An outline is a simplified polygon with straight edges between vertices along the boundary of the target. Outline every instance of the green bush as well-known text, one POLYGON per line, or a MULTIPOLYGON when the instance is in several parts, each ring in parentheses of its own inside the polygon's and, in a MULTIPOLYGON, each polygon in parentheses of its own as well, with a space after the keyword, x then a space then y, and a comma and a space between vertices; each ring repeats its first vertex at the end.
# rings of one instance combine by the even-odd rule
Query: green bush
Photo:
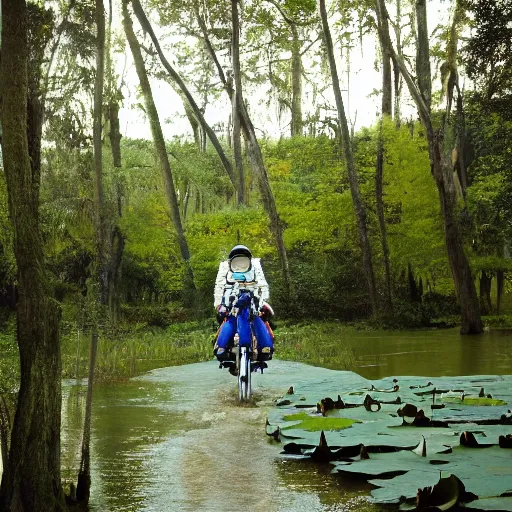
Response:
POLYGON ((142 324, 151 327, 159 327, 164 328, 178 322, 184 322, 193 319, 193 311, 185 309, 180 305, 172 304, 158 305, 131 305, 125 304, 121 306, 121 316, 124 321, 131 324, 142 324))
POLYGON ((455 296, 456 295, 445 295, 434 292, 429 292, 424 294, 422 303, 427 315, 431 320, 460 314, 460 307, 455 296))

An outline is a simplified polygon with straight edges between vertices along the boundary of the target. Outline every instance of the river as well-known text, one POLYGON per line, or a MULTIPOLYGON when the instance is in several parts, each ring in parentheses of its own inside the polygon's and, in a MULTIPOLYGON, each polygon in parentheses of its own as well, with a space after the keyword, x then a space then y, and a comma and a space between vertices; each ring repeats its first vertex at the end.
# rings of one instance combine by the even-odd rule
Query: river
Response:
MULTIPOLYGON (((236 380, 225 370, 220 370, 215 361, 155 370, 128 382, 95 386, 91 453, 92 459, 91 511, 113 511, 264 511, 268 512, 307 511, 378 510, 366 502, 368 486, 341 481, 330 473, 330 466, 318 466, 281 458, 279 445, 265 436, 264 426, 267 411, 289 386, 320 380, 335 371, 276 359, 265 374, 254 376, 256 402, 250 407, 238 407, 235 398, 236 380)), ((512 374, 512 332, 497 330, 473 337, 460 337, 456 330, 394 332, 363 332, 339 342, 352 346, 357 362, 354 371, 369 379, 403 375, 443 376, 489 374, 512 374)), ((64 384, 63 430, 63 477, 71 479, 77 472, 85 388, 67 380, 64 384)))

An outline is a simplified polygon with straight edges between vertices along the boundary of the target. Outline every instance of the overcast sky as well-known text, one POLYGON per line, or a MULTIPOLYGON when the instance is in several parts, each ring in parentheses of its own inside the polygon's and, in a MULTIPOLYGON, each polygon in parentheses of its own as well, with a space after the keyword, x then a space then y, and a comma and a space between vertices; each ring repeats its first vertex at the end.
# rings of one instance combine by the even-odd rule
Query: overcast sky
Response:
MULTIPOLYGON (((370 126, 375 123, 380 106, 380 96, 373 94, 374 90, 381 90, 381 71, 375 69, 377 40, 374 34, 363 37, 363 46, 352 49, 350 63, 350 84, 348 84, 346 60, 338 60, 338 73, 344 90, 343 95, 347 116, 357 129, 366 126, 370 126)), ((161 81, 152 80, 154 98, 160 117, 165 137, 169 139, 178 136, 192 136, 190 126, 185 116, 181 100, 168 84, 161 81)), ((121 129, 124 135, 133 138, 151 138, 149 124, 144 114, 135 104, 142 101, 134 92, 138 81, 129 50, 127 54, 119 57, 118 66, 119 70, 126 68, 125 81, 130 85, 131 95, 125 98, 124 105, 120 112, 121 129)), ((277 104, 269 110, 260 104, 265 101, 266 89, 245 92, 245 98, 250 104, 253 120, 259 137, 263 133, 276 138, 283 134, 289 134, 289 118, 285 115, 280 122, 277 112, 277 104)), ((429 0, 429 31, 434 31, 436 24, 449 20, 450 1, 429 0)), ((230 106, 224 94, 220 100, 207 106, 205 117, 211 126, 228 120, 230 106)), ((304 85, 303 108, 305 112, 312 111, 311 91, 304 85)), ((416 115, 413 107, 404 105, 403 112, 406 117, 416 115)), ((325 95, 331 105, 336 106, 330 88, 325 95)), ((174 56, 166 51, 167 58, 174 64, 174 56)), ((336 54, 341 55, 340 47, 336 54)), ((155 32, 159 28, 154 24, 155 32)))

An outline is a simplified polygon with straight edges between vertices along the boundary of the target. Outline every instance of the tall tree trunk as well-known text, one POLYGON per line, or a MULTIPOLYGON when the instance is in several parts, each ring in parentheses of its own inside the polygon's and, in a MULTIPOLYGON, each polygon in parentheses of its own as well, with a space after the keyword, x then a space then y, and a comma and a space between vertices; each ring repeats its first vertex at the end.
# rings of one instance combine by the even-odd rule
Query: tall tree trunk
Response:
MULTIPOLYGON (((445 122, 437 131, 433 126, 430 108, 430 86, 427 82, 427 74, 430 69, 426 62, 429 51, 426 22, 426 16, 422 14, 424 0, 416 0, 421 9, 417 10, 418 22, 422 24, 418 29, 418 60, 420 68, 417 72, 419 85, 415 84, 413 78, 407 69, 402 56, 396 53, 391 42, 389 31, 380 30, 379 35, 382 39, 382 44, 387 47, 392 57, 407 85, 411 96, 416 104, 421 122, 425 128, 428 144, 431 171, 437 186, 443 220, 446 248, 455 288, 461 307, 461 333, 466 334, 483 332, 483 325, 481 319, 477 294, 468 260, 465 254, 463 244, 458 225, 457 193, 453 177, 453 168, 451 164, 451 156, 446 156, 444 151, 445 137, 445 122)), ((388 15, 384 0, 375 0, 375 8, 380 27, 384 27, 388 15)), ((428 74, 428 83, 432 79, 428 74)))
MULTIPOLYGON (((240 69, 233 68, 233 72, 238 106, 242 121, 242 125, 247 130, 246 139, 249 149, 249 160, 253 173, 257 180, 264 209, 269 217, 270 225, 270 229, 274 237, 283 274, 285 289, 285 295, 292 303, 294 299, 292 282, 289 269, 288 259, 283 237, 283 225, 277 210, 275 199, 270 184, 261 149, 257 139, 253 125, 251 121, 244 102, 240 69)), ((238 30, 239 25, 238 16, 238 4, 239 0, 231 0, 232 12, 232 20, 233 30, 238 30)), ((237 54, 235 62, 239 62, 239 50, 238 46, 233 46, 233 55, 237 54)))
POLYGON ((342 135, 342 147, 345 157, 350 185, 351 192, 357 224, 358 232, 363 255, 363 265, 366 276, 370 300, 373 314, 377 313, 378 305, 370 242, 368 235, 366 210, 360 194, 358 175, 355 165, 349 129, 344 107, 334 54, 332 40, 328 23, 325 0, 318 0, 326 51, 329 63, 333 87, 338 114, 339 123, 342 135))
POLYGON ((175 229, 181 254, 186 266, 186 271, 184 285, 185 297, 192 299, 190 291, 195 290, 192 270, 190 266, 190 255, 181 220, 178 202, 164 138, 147 73, 140 46, 133 29, 133 25, 128 10, 129 0, 123 0, 122 6, 123 14, 123 24, 125 32, 133 57, 141 89, 144 99, 153 139, 158 158, 162 169, 167 198, 169 204, 171 219, 175 229))
POLYGON ((105 16, 103 0, 95 0, 96 6, 96 25, 97 29, 96 46, 96 71, 94 91, 93 134, 94 162, 95 199, 96 209, 96 237, 98 265, 99 269, 98 278, 100 289, 100 300, 102 304, 106 304, 108 287, 107 278, 107 263, 108 250, 106 241, 107 237, 107 221, 105 211, 105 205, 103 181, 103 161, 102 146, 103 94, 105 67, 105 16))
POLYGON ((381 117, 379 128, 376 165, 376 206, 379 223, 385 270, 385 304, 388 311, 392 310, 391 276, 389 252, 389 248, 387 240, 387 232, 385 220, 383 200, 383 179, 385 148, 384 146, 383 127, 384 119, 392 117, 392 78, 391 57, 387 48, 381 44, 382 60, 382 94, 381 117))
POLYGON ((143 10, 139 0, 132 0, 131 2, 136 16, 144 31, 148 33, 155 47, 163 66, 168 72, 173 80, 174 80, 185 96, 196 117, 205 133, 215 149, 227 173, 234 188, 236 189, 236 181, 232 165, 230 161, 227 157, 215 133, 207 123, 201 111, 184 82, 168 61, 164 55, 158 40, 143 10))
POLYGON ((266 0, 270 3, 277 9, 284 20, 290 28, 292 37, 291 78, 292 91, 291 110, 291 136, 298 136, 302 135, 303 124, 302 109, 302 64, 301 45, 298 28, 299 22, 287 13, 278 0, 266 0))
MULTIPOLYGON (((118 224, 122 214, 122 189, 119 180, 116 176, 114 180, 116 209, 108 228, 108 248, 109 258, 107 268, 107 300, 110 322, 112 326, 116 326, 118 320, 120 288, 121 283, 120 278, 124 248, 124 237, 118 224)), ((110 130, 108 134, 110 141, 114 167, 122 168, 121 140, 122 136, 120 130, 119 114, 120 90, 116 82, 111 58, 112 40, 113 2, 109 0, 109 13, 105 60, 106 76, 106 90, 108 98, 107 112, 110 130)))
POLYGON ((121 148, 120 143, 122 136, 120 131, 119 112, 119 102, 121 95, 120 91, 115 82, 115 78, 113 70, 111 55, 112 49, 112 32, 113 10, 112 0, 109 0, 109 7, 108 28, 105 49, 105 55, 106 83, 107 103, 106 108, 110 129, 108 134, 110 141, 114 168, 121 168, 122 164, 121 157, 121 148))
MULTIPOLYGON (((99 286, 99 301, 101 305, 107 304, 108 287, 109 289, 107 262, 108 255, 107 232, 107 223, 104 200, 102 154, 102 121, 105 60, 105 17, 103 0, 96 0, 96 26, 97 30, 96 43, 96 72, 94 90, 93 134, 95 188, 97 269, 96 281, 99 286)), ((94 324, 91 339, 87 388, 86 406, 83 431, 80 467, 77 480, 76 497, 77 501, 88 504, 90 495, 91 478, 90 473, 90 434, 92 415, 92 402, 96 359, 98 339, 98 327, 94 324)))
POLYGON ((426 4, 427 0, 416 0, 417 43, 416 66, 417 77, 419 90, 428 109, 430 112, 431 100, 431 89, 432 85, 431 80, 430 54, 429 47, 429 37, 427 25, 427 9, 426 4))
POLYGON ((387 49, 381 46, 382 54, 382 93, 381 114, 384 118, 384 116, 392 117, 392 74, 391 57, 387 49))
POLYGON ((302 110, 302 69, 301 46, 297 27, 295 23, 291 23, 290 27, 292 34, 292 71, 291 75, 292 79, 292 93, 291 112, 292 116, 291 123, 291 136, 301 136, 303 127, 302 110))
MULTIPOLYGON (((397 129, 401 126, 401 103, 402 81, 399 69, 395 62, 393 62, 394 84, 394 118, 397 129)), ((397 50, 400 55, 402 51, 401 23, 402 15, 401 4, 402 0, 396 0, 396 17, 394 26, 395 30, 395 35, 397 43, 397 50)))
MULTIPOLYGON (((220 80, 230 100, 233 105, 234 95, 233 79, 227 77, 218 58, 214 47, 209 37, 208 30, 205 22, 199 11, 199 5, 197 1, 195 3, 196 15, 202 34, 207 52, 217 71, 220 80)), ((246 145, 249 145, 250 131, 254 132, 254 127, 247 125, 246 121, 250 120, 242 100, 237 102, 239 110, 239 116, 241 129, 243 133, 246 145)), ((228 122, 227 136, 228 146, 232 146, 230 142, 232 138, 229 133, 229 124, 228 122)))
POLYGON ((2 61, 0 69, 0 95, 2 99, 1 120, 3 132, 2 146, 10 215, 14 232, 14 250, 18 271, 17 338, 20 356, 20 385, 8 459, 5 463, 0 490, 0 510, 7 512, 64 511, 66 507, 61 483, 60 460, 61 380, 61 362, 59 338, 59 308, 46 285, 43 251, 38 215, 39 199, 39 174, 32 170, 29 155, 27 129, 27 108, 28 86, 27 7, 24 0, 2 0, 2 61))
POLYGON ((238 106, 242 89, 240 72, 239 51, 238 53, 240 29, 238 15, 235 20, 233 16, 232 41, 232 49, 231 53, 232 57, 234 76, 235 88, 232 97, 232 110, 233 130, 232 137, 233 151, 237 176, 238 204, 240 205, 245 204, 245 181, 242 156, 240 113, 238 106))
POLYGON ((442 156, 443 150, 443 143, 438 138, 438 134, 431 133, 429 137, 429 150, 432 170, 439 194, 448 257, 456 291, 461 305, 461 334, 481 333, 483 329, 480 313, 478 299, 470 266, 464 251, 463 243, 459 228, 457 201, 457 192, 453 176, 453 171, 450 159, 442 156))

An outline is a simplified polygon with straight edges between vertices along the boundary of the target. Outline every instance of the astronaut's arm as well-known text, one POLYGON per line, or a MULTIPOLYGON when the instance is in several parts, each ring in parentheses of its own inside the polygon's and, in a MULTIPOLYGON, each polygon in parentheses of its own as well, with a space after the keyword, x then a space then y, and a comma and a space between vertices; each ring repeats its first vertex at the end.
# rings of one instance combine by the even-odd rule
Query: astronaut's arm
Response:
POLYGON ((220 263, 215 285, 214 294, 214 307, 216 308, 222 304, 224 295, 226 290, 226 277, 229 269, 227 260, 220 263))
POLYGON ((255 272, 255 276, 257 283, 257 293, 260 293, 260 300, 267 302, 270 296, 269 287, 263 272, 261 264, 261 260, 258 258, 253 259, 253 264, 255 272))

